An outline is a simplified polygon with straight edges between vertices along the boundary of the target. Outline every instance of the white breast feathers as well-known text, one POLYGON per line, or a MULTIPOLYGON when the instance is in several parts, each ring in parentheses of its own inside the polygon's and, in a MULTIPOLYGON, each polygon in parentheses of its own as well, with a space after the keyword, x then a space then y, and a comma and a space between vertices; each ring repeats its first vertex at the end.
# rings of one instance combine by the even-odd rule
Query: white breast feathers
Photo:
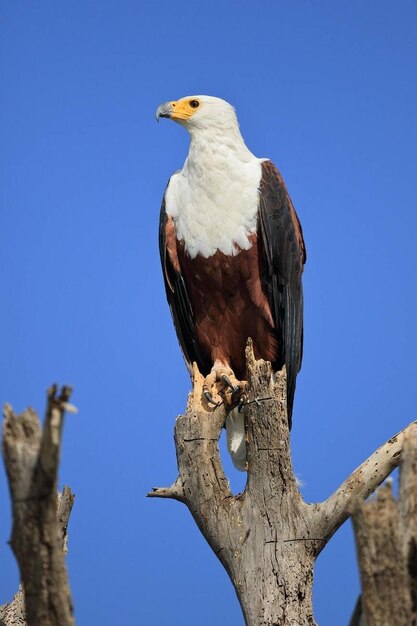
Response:
POLYGON ((249 249, 251 245, 248 237, 256 231, 260 182, 262 173, 261 164, 264 159, 258 159, 247 149, 243 142, 236 145, 226 137, 200 137, 192 137, 189 154, 182 170, 172 176, 165 195, 167 213, 173 218, 178 239, 183 241, 186 249, 192 259, 199 254, 206 258, 210 257, 218 250, 228 255, 237 254, 240 249, 249 249))

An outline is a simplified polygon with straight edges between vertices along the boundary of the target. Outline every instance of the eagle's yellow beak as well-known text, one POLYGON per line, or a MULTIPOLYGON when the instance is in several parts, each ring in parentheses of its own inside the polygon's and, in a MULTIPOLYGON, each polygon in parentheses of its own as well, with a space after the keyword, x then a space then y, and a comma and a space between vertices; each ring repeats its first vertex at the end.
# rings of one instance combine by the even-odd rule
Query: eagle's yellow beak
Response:
POLYGON ((176 101, 172 101, 161 104, 156 111, 156 118, 158 122, 160 117, 164 117, 172 119, 175 121, 186 121, 194 114, 200 105, 199 100, 186 98, 176 101))

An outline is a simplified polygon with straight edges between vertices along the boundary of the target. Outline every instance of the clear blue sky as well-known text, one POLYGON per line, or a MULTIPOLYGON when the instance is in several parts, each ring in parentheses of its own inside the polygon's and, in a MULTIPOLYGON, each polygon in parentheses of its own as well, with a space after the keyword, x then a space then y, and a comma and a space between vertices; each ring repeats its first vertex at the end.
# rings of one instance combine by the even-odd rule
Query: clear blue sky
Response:
MULTIPOLYGON (((77 496, 70 524, 69 568, 78 626, 243 626, 241 612, 228 578, 199 533, 186 507, 175 502, 145 499, 151 485, 168 485, 177 477, 172 428, 176 415, 184 409, 189 383, 165 301, 156 243, 160 202, 168 177, 185 159, 188 141, 185 130, 170 122, 155 124, 154 111, 160 102, 199 92, 222 97, 236 105, 244 137, 255 155, 270 157, 281 170, 303 225, 309 255, 305 273, 305 354, 295 400, 292 441, 295 470, 305 483, 303 493, 308 502, 326 498, 353 469, 382 442, 417 417, 416 403, 417 85, 417 4, 413 1, 219 1, 187 3, 101 0, 80 2, 3 0, 0 7, 1 82, 0 281, 3 303, 0 310, 0 398, 21 411, 28 403, 43 412, 45 388, 53 381, 73 384, 79 413, 66 421, 60 483, 69 483, 77 496)), ((344 525, 318 560, 314 595, 316 617, 322 626, 347 625, 359 589, 350 524, 344 525)), ((1 473, 0 556, 0 602, 10 598, 18 586, 17 571, 7 541, 11 532, 6 481, 1 473)), ((227 469, 237 490, 243 483, 227 462, 227 469)))

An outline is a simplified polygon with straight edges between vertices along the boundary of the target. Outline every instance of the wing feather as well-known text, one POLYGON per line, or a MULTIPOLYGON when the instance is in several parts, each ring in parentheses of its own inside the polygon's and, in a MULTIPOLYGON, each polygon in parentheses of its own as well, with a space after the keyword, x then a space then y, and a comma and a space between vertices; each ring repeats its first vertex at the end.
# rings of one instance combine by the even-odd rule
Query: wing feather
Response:
POLYGON ((287 377, 288 414, 290 426, 297 373, 301 366, 303 343, 303 297, 301 280, 306 254, 301 226, 281 176, 272 162, 268 161, 262 163, 262 175, 260 187, 259 218, 259 245, 264 254, 260 254, 260 272, 264 290, 267 294, 274 320, 279 355, 273 365, 276 371, 286 365, 287 377))
POLYGON ((159 237, 159 247, 164 279, 166 294, 176 332, 179 343, 188 368, 191 374, 193 361, 197 363, 200 371, 206 376, 209 372, 211 366, 202 352, 197 341, 194 315, 187 289, 178 260, 176 249, 177 240, 173 222, 166 212, 164 194, 160 214, 159 237))

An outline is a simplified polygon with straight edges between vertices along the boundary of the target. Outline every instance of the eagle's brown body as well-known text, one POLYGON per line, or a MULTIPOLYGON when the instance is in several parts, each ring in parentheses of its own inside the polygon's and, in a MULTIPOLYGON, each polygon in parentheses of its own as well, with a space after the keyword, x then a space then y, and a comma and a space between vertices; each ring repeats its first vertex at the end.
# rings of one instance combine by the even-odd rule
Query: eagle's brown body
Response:
POLYGON ((253 246, 248 250, 243 250, 234 256, 228 256, 219 251, 208 259, 198 256, 191 260, 180 241, 172 245, 173 253, 171 260, 176 257, 187 285, 191 305, 194 313, 196 338, 210 363, 219 361, 230 366, 238 379, 245 379, 244 352, 248 336, 253 339, 255 355, 274 362, 277 355, 277 343, 274 333, 274 325, 268 301, 262 289, 259 279, 259 267, 257 237, 252 234, 251 239, 253 246))
POLYGON ((300 224, 280 174, 269 160, 262 164, 262 176, 259 194, 259 212, 257 232, 250 236, 251 247, 229 256, 219 251, 207 258, 199 255, 192 259, 185 249, 184 242, 177 239, 174 222, 162 206, 161 225, 161 253, 168 299, 179 339, 187 362, 196 361, 203 374, 208 375, 214 363, 218 361, 230 367, 238 379, 245 379, 245 347, 249 337, 253 340, 255 355, 273 363, 275 370, 287 365, 289 412, 290 418, 295 385, 295 378, 301 364, 302 350, 302 300, 301 277, 306 254, 300 224))

